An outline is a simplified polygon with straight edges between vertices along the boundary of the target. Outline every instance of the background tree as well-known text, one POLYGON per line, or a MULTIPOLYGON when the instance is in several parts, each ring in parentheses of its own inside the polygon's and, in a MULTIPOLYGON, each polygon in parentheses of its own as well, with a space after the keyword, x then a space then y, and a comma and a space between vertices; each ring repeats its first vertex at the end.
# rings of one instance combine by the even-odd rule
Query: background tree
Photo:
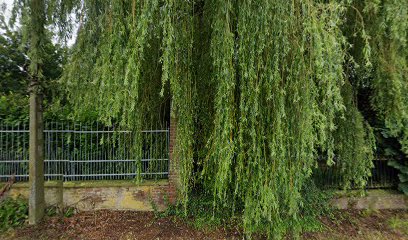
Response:
MULTIPOLYGON (((28 116, 29 94, 28 90, 29 82, 29 78, 28 67, 30 63, 28 56, 29 43, 23 41, 23 34, 20 20, 11 26, 5 18, 4 11, 0 15, 0 30, 2 33, 0 36, 0 74, 1 78, 0 85, 0 120, 4 124, 14 126, 28 123, 28 116)), ((50 30, 46 29, 44 49, 44 56, 42 70, 43 79, 42 86, 44 94, 43 106, 44 112, 44 120, 57 122, 62 121, 83 121, 92 122, 96 120, 94 113, 90 112, 84 114, 79 118, 75 118, 71 107, 66 98, 65 90, 59 80, 63 71, 63 67, 69 55, 69 47, 62 43, 56 41, 56 34, 50 30)))
POLYGON ((46 28, 52 21, 59 20, 55 25, 65 30, 63 34, 64 36, 68 34, 64 24, 66 17, 66 13, 60 15, 60 19, 51 14, 55 10, 65 9, 66 6, 70 6, 70 2, 58 4, 56 1, 36 0, 19 0, 14 2, 13 13, 11 20, 13 24, 17 20, 21 23, 22 47, 27 47, 27 59, 29 59, 26 72, 28 77, 29 83, 28 89, 29 95, 30 109, 29 113, 30 117, 30 147, 29 175, 30 187, 29 210, 29 223, 34 224, 38 223, 44 214, 44 176, 43 172, 44 164, 44 150, 43 142, 44 136, 43 131, 44 127, 43 116, 43 97, 45 84, 44 77, 44 69, 43 67, 47 60, 46 47, 49 41, 46 28))

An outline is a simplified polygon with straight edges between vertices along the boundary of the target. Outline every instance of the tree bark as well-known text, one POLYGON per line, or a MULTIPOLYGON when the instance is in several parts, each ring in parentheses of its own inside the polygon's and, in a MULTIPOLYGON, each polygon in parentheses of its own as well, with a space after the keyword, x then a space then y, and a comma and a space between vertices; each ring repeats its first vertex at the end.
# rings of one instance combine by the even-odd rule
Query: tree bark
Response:
POLYGON ((30 94, 30 121, 29 172, 30 195, 29 200, 29 224, 36 224, 41 221, 41 220, 44 215, 45 204, 44 199, 44 145, 43 122, 43 117, 42 100, 43 100, 41 83, 42 77, 41 70, 41 66, 43 58, 43 42, 45 30, 45 4, 44 0, 29 0, 30 8, 30 21, 29 26, 30 48, 28 54, 30 61, 30 72, 31 78, 29 90, 30 94))
POLYGON ((32 86, 30 94, 30 136, 29 155, 30 153, 29 162, 29 183, 30 187, 29 208, 29 224, 37 224, 42 218, 44 214, 45 203, 44 200, 44 149, 43 121, 42 102, 42 95, 38 91, 39 86, 32 86))

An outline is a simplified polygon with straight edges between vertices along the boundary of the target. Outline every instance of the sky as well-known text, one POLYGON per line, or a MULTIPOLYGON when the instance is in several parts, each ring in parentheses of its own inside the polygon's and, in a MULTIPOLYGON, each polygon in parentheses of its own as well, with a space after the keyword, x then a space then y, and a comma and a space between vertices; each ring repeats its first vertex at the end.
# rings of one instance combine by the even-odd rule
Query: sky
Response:
POLYGON ((1 6, 5 3, 7 7, 5 14, 6 18, 9 18, 11 14, 11 8, 14 1, 15 0, 0 0, 0 6, 1 6))

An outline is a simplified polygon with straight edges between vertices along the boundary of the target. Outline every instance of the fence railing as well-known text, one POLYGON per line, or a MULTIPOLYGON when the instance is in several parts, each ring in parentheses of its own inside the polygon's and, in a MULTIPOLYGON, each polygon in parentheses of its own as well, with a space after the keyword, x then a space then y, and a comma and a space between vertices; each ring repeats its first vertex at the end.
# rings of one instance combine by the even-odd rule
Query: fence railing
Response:
MULTIPOLYGON (((112 128, 101 128, 97 126, 89 126, 78 124, 49 123, 45 125, 44 136, 44 172, 46 180, 53 180, 62 179, 66 181, 135 179, 139 173, 143 178, 152 179, 167 178, 169 163, 169 128, 158 130, 154 129, 141 131, 142 153, 134 151, 135 135, 132 131, 118 131, 112 128)), ((9 127, 0 124, 0 181, 4 181, 13 176, 19 181, 28 181, 29 149, 29 133, 28 126, 9 127)))
MULTIPOLYGON (((169 161, 169 129, 156 130, 152 129, 142 131, 142 153, 137 154, 134 150, 135 134, 130 131, 118 131, 112 128, 75 124, 49 123, 44 129, 45 180, 52 180, 62 179, 66 181, 134 179, 138 176, 138 164, 140 164, 141 176, 146 179, 159 179, 168 177, 169 161)), ((11 127, 0 124, 0 181, 5 181, 13 175, 17 181, 28 181, 29 137, 28 126, 11 127)), ((395 186, 398 181, 397 170, 387 165, 387 160, 375 160, 372 175, 368 180, 367 188, 387 188, 395 186)), ((323 164, 314 174, 317 185, 333 188, 340 187, 342 182, 340 171, 336 166, 328 167, 323 164)))
MULTIPOLYGON (((388 165, 388 159, 377 159, 373 161, 374 166, 371 170, 371 177, 368 178, 366 188, 372 189, 379 188, 390 188, 395 187, 398 183, 398 170, 388 165)), ((324 164, 315 171, 314 176, 315 181, 318 185, 322 187, 333 188, 342 188, 343 181, 340 168, 336 166, 332 166, 330 167, 324 164)), ((353 186, 350 187, 354 188, 353 186)))

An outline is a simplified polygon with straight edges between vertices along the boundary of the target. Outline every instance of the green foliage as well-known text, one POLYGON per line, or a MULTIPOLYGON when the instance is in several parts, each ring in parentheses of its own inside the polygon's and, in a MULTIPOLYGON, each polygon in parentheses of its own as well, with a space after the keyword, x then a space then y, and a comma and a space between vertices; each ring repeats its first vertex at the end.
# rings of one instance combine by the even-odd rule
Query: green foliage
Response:
POLYGON ((16 198, 17 199, 7 198, 5 199, 0 202, 0 231, 4 231, 10 228, 16 227, 21 225, 27 220, 28 216, 28 202, 27 200, 20 197, 16 198))
POLYGON ((389 161, 389 166, 391 166, 399 170, 400 172, 398 175, 400 181, 398 186, 401 191, 407 195, 408 195, 408 168, 407 161, 402 162, 394 161, 389 161))
POLYGON ((389 218, 388 225, 393 229, 399 231, 406 235, 408 235, 408 220, 400 217, 394 217, 390 219, 389 218))
POLYGON ((156 218, 176 217, 177 218, 182 219, 188 224, 197 229, 211 231, 216 228, 222 227, 228 229, 234 229, 242 231, 242 218, 237 215, 233 216, 231 210, 228 206, 213 212, 213 196, 202 192, 190 192, 189 200, 186 208, 182 205, 173 205, 169 203, 166 195, 164 196, 164 200, 166 207, 165 211, 160 211, 156 203, 149 196, 149 200, 153 209, 154 214, 156 218))
POLYGON ((193 75, 193 40, 194 26, 193 22, 194 10, 194 2, 173 0, 169 0, 164 2, 164 19, 162 23, 163 30, 162 81, 164 85, 168 82, 170 83, 170 90, 172 97, 172 113, 176 118, 177 123, 175 151, 175 158, 179 159, 179 170, 180 174, 181 188, 179 189, 183 205, 187 207, 188 196, 193 168, 194 125, 194 97, 196 96, 193 75), (177 20, 173 16, 180 16, 177 20))
POLYGON ((153 197, 149 196, 149 201, 152 207, 154 214, 156 218, 162 218, 166 217, 173 216, 180 212, 177 207, 169 202, 169 199, 167 195, 164 195, 163 198, 164 203, 165 207, 164 211, 160 211, 156 203, 152 198, 153 197))
MULTIPOLYGON (((303 191, 315 169, 319 157, 326 159, 326 164, 340 166, 345 188, 364 186, 369 176, 375 151, 374 134, 361 108, 372 108, 388 135, 399 140, 403 151, 407 152, 408 120, 407 47, 408 3, 395 0, 373 1, 278 0, 272 1, 229 0, 185 1, 175 0, 151 1, 141 0, 103 1, 87 0, 80 3, 80 27, 76 44, 62 78, 68 89, 69 98, 74 104, 78 114, 94 110, 105 124, 119 123, 120 127, 139 130, 148 122, 163 122, 170 114, 162 109, 168 108, 171 98, 171 114, 177 121, 175 155, 181 177, 180 200, 187 215, 191 188, 200 187, 213 198, 212 207, 215 214, 227 210, 242 217, 243 227, 248 238, 260 230, 265 231, 269 238, 282 238, 288 232, 297 233, 302 230, 302 212, 305 195, 303 191), (363 90, 370 93, 368 105, 359 105, 359 95, 363 90)), ((141 152, 141 138, 136 136, 134 152, 141 152)), ((79 7, 75 1, 69 1, 71 10, 79 7)))
POLYGON ((299 225, 300 225, 301 231, 307 232, 312 231, 320 231, 324 229, 319 218, 323 216, 333 218, 333 210, 330 202, 334 194, 328 190, 324 191, 317 187, 313 180, 309 180, 304 186, 301 192, 303 197, 301 205, 301 212, 300 210, 301 217, 299 225))
POLYGON ((408 19, 408 4, 398 4, 394 1, 385 1, 382 8, 370 6, 365 6, 364 11, 372 18, 369 27, 370 33, 373 37, 372 44, 374 53, 376 57, 373 62, 375 67, 374 68, 372 85, 374 92, 372 99, 372 103, 378 112, 379 117, 383 119, 390 135, 396 137, 400 137, 403 151, 407 152, 406 146, 407 142, 407 136, 408 111, 407 107, 408 97, 408 83, 406 80, 408 75, 407 62, 408 53, 407 48, 408 19))
POLYGON ((57 206, 49 206, 51 207, 47 207, 45 210, 45 215, 49 217, 51 217, 57 215, 57 214, 59 210, 57 206))
POLYGON ((76 214, 77 213, 77 209, 74 207, 69 206, 61 208, 57 206, 50 206, 45 209, 45 212, 46 216, 51 217, 57 216, 58 215, 65 218, 69 218, 76 214))
POLYGON ((188 204, 188 210, 187 217, 191 219, 191 222, 194 227, 198 229, 210 229, 223 226, 221 227, 230 228, 235 227, 242 228, 242 221, 240 221, 240 218, 234 217, 231 214, 231 209, 227 207, 220 208, 218 211, 212 211, 213 207, 213 196, 206 194, 193 194, 188 204))
POLYGON ((337 155, 336 164, 338 164, 343 182, 343 188, 348 189, 352 186, 362 188, 367 185, 367 179, 371 174, 371 170, 374 166, 372 160, 374 159, 375 141, 374 135, 371 128, 368 123, 364 120, 363 115, 359 112, 355 103, 356 99, 352 86, 347 82, 343 87, 342 95, 345 100, 346 110, 343 116, 338 118, 337 129, 335 133, 336 151, 337 155))
POLYGON ((0 59, 0 75, 1 79, 0 85, 0 89, 2 93, 8 93, 12 92, 25 93, 27 89, 28 83, 28 77, 26 71, 26 65, 28 61, 25 56, 25 52, 21 48, 21 43, 22 37, 21 32, 17 31, 13 31, 6 22, 3 11, 0 14, 0 28, 3 33, 0 36, 0 55, 2 56, 0 59))
MULTIPOLYGON (((349 17, 349 19, 359 18, 361 20, 349 24, 349 28, 356 28, 365 34, 357 35, 350 31, 346 32, 350 43, 354 43, 355 47, 350 53, 356 61, 356 65, 357 70, 356 79, 362 87, 371 91, 370 98, 370 107, 375 111, 376 117, 376 121, 380 123, 378 127, 382 129, 382 135, 386 138, 393 138, 399 141, 401 151, 408 154, 408 52, 407 42, 408 36, 408 3, 394 0, 376 1, 368 1, 356 1, 349 17), (370 64, 366 64, 368 59, 370 60, 370 64)), ((395 153, 398 149, 394 149, 392 155, 396 155, 395 153)), ((389 144, 386 143, 385 147, 392 150, 392 148, 388 148, 389 144)), ((384 153, 389 155, 389 151, 384 153)))
MULTIPOLYGON (((258 2, 242 1, 234 9, 238 15, 235 23, 231 21, 229 26, 225 27, 217 22, 219 17, 213 18, 213 39, 219 37, 218 31, 233 29, 237 24, 235 43, 228 45, 229 38, 212 42, 212 48, 227 60, 213 59, 215 70, 220 69, 221 73, 214 71, 219 86, 215 101, 215 120, 221 119, 214 124, 215 132, 213 138, 209 161, 205 162, 205 177, 216 196, 215 201, 223 205, 230 204, 232 198, 237 205, 243 204, 243 220, 245 232, 249 235, 267 226, 266 231, 269 237, 283 237, 288 230, 298 232, 300 218, 299 214, 302 195, 300 191, 304 183, 310 176, 319 150, 327 156, 327 162, 332 165, 335 150, 333 134, 336 116, 344 110, 341 88, 344 81, 343 67, 345 63, 345 39, 340 29, 341 21, 345 8, 342 4, 298 1, 293 2, 283 1, 272 3, 265 1, 258 2), (236 59, 237 65, 226 65, 225 61, 234 63, 233 55, 236 59), (217 44, 228 48, 219 50, 217 44), (227 76, 222 73, 237 74, 227 76)), ((225 19, 229 19, 230 12, 223 11, 225 19)))
MULTIPOLYGON (((4 20, 4 13, 0 13, 0 28, 3 33, 0 36, 0 97, 0 119, 3 124, 14 126, 28 123, 28 107, 29 103, 28 90, 31 76, 30 76, 28 67, 31 63, 30 58, 28 58, 29 44, 23 40, 23 29, 18 27, 13 27, 4 20)), ((60 84, 58 81, 62 72, 62 66, 65 62, 67 53, 65 47, 59 44, 55 44, 51 42, 52 33, 47 31, 43 41, 42 49, 44 54, 42 57, 43 92, 45 96, 43 105, 45 113, 44 116, 45 120, 57 121, 67 120, 70 116, 70 107, 64 100, 63 92, 60 84)))
POLYGON ((20 124, 27 123, 29 118, 28 109, 28 97, 24 96, 24 97, 19 94, 10 93, 6 95, 0 95, 0 118, 3 124, 15 126, 20 124))
MULTIPOLYGON (((216 228, 234 229, 240 231, 244 229, 242 214, 243 205, 235 207, 241 211, 232 212, 232 206, 221 206, 215 210, 213 207, 214 201, 213 196, 207 193, 195 191, 191 193, 187 208, 187 213, 185 216, 182 209, 174 209, 171 215, 174 214, 186 219, 188 223, 198 229, 204 229, 209 230, 216 228)), ((301 200, 298 225, 299 231, 320 231, 324 229, 319 219, 322 216, 332 217, 333 213, 333 210, 330 205, 330 200, 332 197, 332 193, 328 191, 321 191, 312 180, 308 180, 301 191, 302 195, 302 200, 301 200)), ((265 237, 268 231, 268 225, 266 221, 265 224, 258 226, 257 235, 265 237)))
POLYGON ((63 212, 65 218, 67 218, 71 217, 76 213, 76 209, 73 207, 68 207, 64 209, 63 212))

